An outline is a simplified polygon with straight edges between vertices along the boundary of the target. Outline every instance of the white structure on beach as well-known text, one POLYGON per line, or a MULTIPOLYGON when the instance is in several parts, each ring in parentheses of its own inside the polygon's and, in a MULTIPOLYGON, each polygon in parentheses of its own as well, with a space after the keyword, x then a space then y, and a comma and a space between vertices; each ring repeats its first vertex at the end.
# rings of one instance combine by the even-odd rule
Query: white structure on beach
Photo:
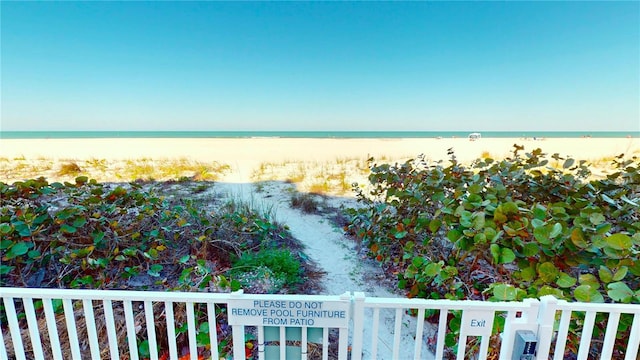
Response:
POLYGON ((480 139, 481 139, 481 133, 475 132, 474 133, 470 133, 468 136, 468 138, 470 141, 474 141, 480 139))

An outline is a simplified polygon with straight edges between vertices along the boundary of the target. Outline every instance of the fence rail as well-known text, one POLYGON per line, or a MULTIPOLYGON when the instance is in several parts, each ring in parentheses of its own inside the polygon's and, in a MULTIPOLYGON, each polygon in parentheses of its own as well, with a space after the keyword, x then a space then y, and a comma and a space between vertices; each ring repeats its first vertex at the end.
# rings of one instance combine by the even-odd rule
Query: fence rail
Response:
POLYGON ((549 296, 517 302, 458 301, 367 297, 361 292, 332 296, 230 294, 99 290, 0 288, 3 307, 0 311, 1 331, 0 359, 184 359, 221 358, 246 359, 249 353, 259 359, 420 359, 469 358, 486 359, 490 348, 499 349, 499 359, 564 359, 567 353, 575 353, 577 359, 589 359, 596 351, 601 359, 637 360, 640 341, 640 305, 618 304, 569 303, 549 296), (522 334, 530 334, 534 339, 532 355, 523 355, 522 334), (454 322, 459 332, 451 332, 454 322))

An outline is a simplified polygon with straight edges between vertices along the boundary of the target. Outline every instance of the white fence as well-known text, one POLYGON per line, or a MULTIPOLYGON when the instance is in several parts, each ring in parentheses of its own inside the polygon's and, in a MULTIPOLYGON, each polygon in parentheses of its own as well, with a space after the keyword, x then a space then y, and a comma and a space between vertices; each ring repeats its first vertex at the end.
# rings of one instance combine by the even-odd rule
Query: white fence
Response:
POLYGON ((640 340, 640 305, 573 303, 558 301, 550 296, 518 302, 486 302, 385 298, 368 298, 362 292, 337 296, 265 295, 159 292, 0 288, 4 309, 0 314, 2 321, 0 359, 161 359, 218 359, 226 355, 245 360, 250 353, 260 359, 400 359, 487 358, 490 347, 499 346, 499 359, 564 359, 567 354, 574 354, 577 359, 591 358, 637 360, 640 340), (459 322, 459 334, 450 332, 452 322, 459 322), (454 336, 454 348, 445 346, 454 336), (390 333, 382 330, 392 324, 390 333), (495 333, 494 322, 500 333, 495 333))

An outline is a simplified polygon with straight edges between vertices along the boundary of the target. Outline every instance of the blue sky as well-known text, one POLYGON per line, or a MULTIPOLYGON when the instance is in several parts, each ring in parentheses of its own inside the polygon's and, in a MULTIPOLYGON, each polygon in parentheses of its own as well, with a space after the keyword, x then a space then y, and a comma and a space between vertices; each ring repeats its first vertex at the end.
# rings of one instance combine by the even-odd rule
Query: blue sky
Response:
POLYGON ((640 131, 640 2, 146 2, 1 2, 1 130, 424 130, 523 130, 640 131))

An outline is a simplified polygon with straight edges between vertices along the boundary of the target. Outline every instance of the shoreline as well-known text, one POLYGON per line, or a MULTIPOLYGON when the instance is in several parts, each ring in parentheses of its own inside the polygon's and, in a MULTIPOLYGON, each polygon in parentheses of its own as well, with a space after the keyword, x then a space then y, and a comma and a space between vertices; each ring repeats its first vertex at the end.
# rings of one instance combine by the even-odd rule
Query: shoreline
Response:
POLYGON ((542 138, 554 139, 561 138, 640 138, 640 131, 480 131, 474 129, 465 131, 442 131, 400 130, 386 131, 382 130, 358 131, 333 131, 329 130, 321 131, 298 131, 294 130, 280 131, 229 131, 114 131, 110 130, 104 131, 0 131, 0 140, 5 139, 19 140, 80 139, 185 139, 191 138, 206 139, 306 139, 379 139, 383 138, 392 139, 439 139, 458 138, 467 139, 471 133, 481 133, 484 139, 496 139, 517 138, 521 139, 542 138))

